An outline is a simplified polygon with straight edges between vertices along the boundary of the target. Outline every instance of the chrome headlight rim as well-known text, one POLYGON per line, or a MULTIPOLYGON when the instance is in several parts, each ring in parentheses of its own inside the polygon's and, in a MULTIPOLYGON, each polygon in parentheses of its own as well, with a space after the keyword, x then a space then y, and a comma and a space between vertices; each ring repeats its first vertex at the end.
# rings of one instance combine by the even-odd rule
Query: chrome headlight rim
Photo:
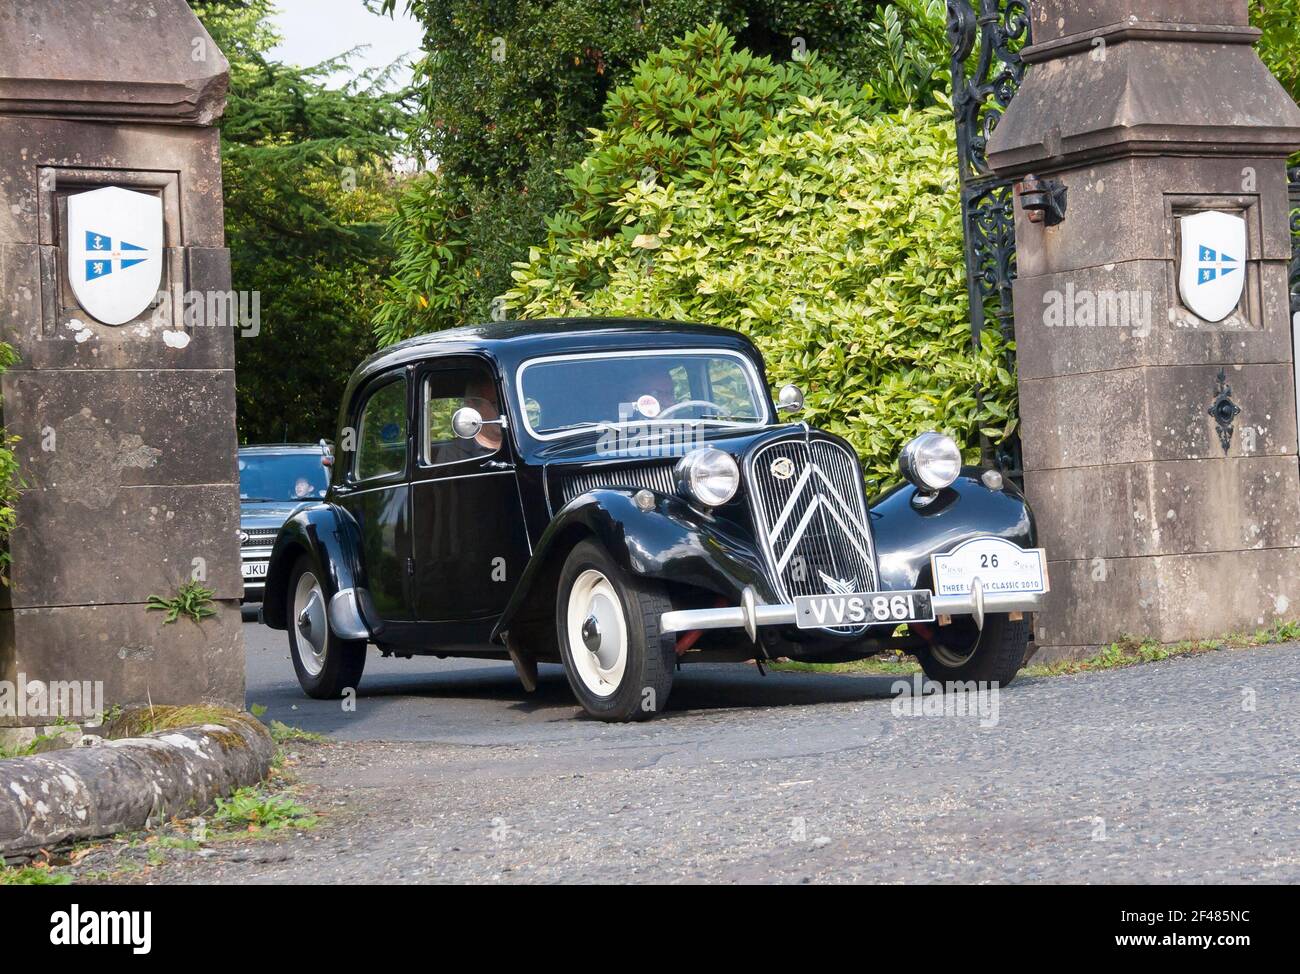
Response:
POLYGON ((741 478, 739 465, 731 454, 713 447, 705 447, 686 454, 679 462, 677 468, 677 480, 680 492, 688 498, 708 507, 719 507, 731 501, 739 491, 741 478))
POLYGON ((963 463, 960 448, 953 438, 936 431, 927 431, 916 436, 905 445, 899 457, 899 468, 902 475, 922 492, 933 494, 950 487, 960 475, 963 463))

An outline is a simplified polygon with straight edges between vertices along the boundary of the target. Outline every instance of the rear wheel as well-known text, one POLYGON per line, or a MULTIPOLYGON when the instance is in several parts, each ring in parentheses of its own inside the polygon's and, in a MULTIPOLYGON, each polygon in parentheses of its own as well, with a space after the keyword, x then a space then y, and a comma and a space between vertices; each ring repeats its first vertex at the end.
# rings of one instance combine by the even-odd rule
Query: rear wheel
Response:
POLYGON ((585 541, 576 546, 566 561, 559 580, 556 611, 557 633, 566 674, 576 697, 590 716, 607 721, 645 720, 664 709, 671 688, 676 655, 673 635, 660 633, 659 617, 672 608, 663 586, 627 574, 595 541, 585 541))
POLYGON ((931 679, 940 682, 959 682, 974 681, 1006 685, 1011 683, 1021 667, 1028 647, 1029 623, 1025 618, 1012 622, 1006 613, 987 616, 982 630, 978 629, 972 619, 960 618, 948 626, 937 627, 935 642, 917 653, 925 674, 931 679))
POLYGON ((329 630, 325 593, 316 569, 309 556, 303 555, 296 562, 288 579, 286 617, 292 661, 301 687, 310 697, 321 699, 337 699, 347 690, 358 687, 364 668, 367 645, 365 641, 343 641, 329 630))

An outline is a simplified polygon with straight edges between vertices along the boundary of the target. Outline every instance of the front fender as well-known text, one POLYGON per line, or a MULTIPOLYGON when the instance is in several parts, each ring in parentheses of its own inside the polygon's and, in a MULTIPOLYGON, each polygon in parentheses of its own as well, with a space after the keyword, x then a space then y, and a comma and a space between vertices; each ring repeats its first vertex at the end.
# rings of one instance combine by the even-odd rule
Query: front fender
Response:
POLYGON ((553 613, 555 585, 564 560, 575 545, 588 536, 597 539, 624 570, 636 576, 677 583, 712 592, 734 604, 746 586, 753 586, 763 600, 775 599, 764 571, 761 554, 734 524, 697 509, 671 495, 655 493, 655 506, 646 512, 635 506, 632 490, 600 489, 578 496, 556 514, 541 537, 513 595, 492 635, 495 640, 519 620, 536 620, 553 613))
POLYGON ((1001 490, 991 490, 979 479, 982 471, 977 468, 964 468, 957 480, 928 505, 919 507, 912 502, 918 491, 910 484, 900 485, 878 498, 870 509, 881 577, 881 590, 905 590, 931 587, 930 555, 947 552, 962 542, 977 537, 999 537, 1025 548, 1037 547, 1037 530, 1032 513, 1022 494, 1008 482, 1001 490))
POLYGON ((364 590, 366 585, 364 566, 360 556, 360 531, 355 519, 343 508, 327 502, 305 504, 292 513, 278 532, 269 562, 261 617, 268 627, 282 630, 288 627, 285 616, 289 575, 298 558, 304 553, 312 559, 321 578, 327 600, 345 589, 364 590))

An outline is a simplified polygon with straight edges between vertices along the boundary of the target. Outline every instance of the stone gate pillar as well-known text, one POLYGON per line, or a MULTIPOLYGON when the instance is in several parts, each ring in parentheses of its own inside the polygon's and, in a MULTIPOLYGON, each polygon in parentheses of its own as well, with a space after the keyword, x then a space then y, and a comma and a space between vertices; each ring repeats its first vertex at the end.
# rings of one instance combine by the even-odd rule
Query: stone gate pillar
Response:
POLYGON ((106 704, 212 702, 243 706, 243 684, 232 330, 194 304, 193 295, 224 297, 230 289, 228 252, 224 247, 219 136, 214 124, 223 111, 228 65, 184 0, 13 0, 0 6, 0 336, 21 358, 3 377, 3 420, 21 440, 16 450, 26 488, 17 507, 10 586, 0 592, 0 681, 8 681, 10 713, 0 712, 0 727, 52 724, 40 714, 14 714, 12 693, 34 683, 103 681, 106 704), (219 612, 199 625, 184 619, 164 625, 163 613, 145 609, 150 594, 168 596, 193 577, 215 591, 219 612))
POLYGON ((1173 641, 1249 629, 1300 614, 1300 474, 1287 264, 1291 254, 1285 158, 1300 145, 1300 111, 1255 55, 1245 0, 1030 0, 1034 45, 1023 52, 1027 77, 992 137, 988 157, 1000 175, 1039 177, 1017 187, 1016 226, 1019 276, 1014 289, 1026 485, 1050 559, 1053 592, 1035 631, 1040 653, 1051 659, 1083 654, 1124 634, 1173 641), (1060 222, 1052 204, 1064 199, 1060 222))

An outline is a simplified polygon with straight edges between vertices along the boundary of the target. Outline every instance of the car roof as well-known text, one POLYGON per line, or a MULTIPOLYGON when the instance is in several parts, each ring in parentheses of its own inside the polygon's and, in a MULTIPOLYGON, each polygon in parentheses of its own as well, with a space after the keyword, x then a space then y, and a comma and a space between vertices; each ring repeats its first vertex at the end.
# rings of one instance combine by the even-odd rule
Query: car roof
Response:
POLYGON ((541 355, 609 350, 665 347, 664 338, 672 336, 671 347, 720 347, 739 350, 762 361, 749 338, 729 328, 654 319, 568 317, 560 318, 492 322, 456 328, 417 336, 379 351, 358 366, 349 384, 347 399, 358 384, 391 367, 443 355, 462 354, 485 354, 498 362, 503 371, 513 370, 520 362, 541 355))

